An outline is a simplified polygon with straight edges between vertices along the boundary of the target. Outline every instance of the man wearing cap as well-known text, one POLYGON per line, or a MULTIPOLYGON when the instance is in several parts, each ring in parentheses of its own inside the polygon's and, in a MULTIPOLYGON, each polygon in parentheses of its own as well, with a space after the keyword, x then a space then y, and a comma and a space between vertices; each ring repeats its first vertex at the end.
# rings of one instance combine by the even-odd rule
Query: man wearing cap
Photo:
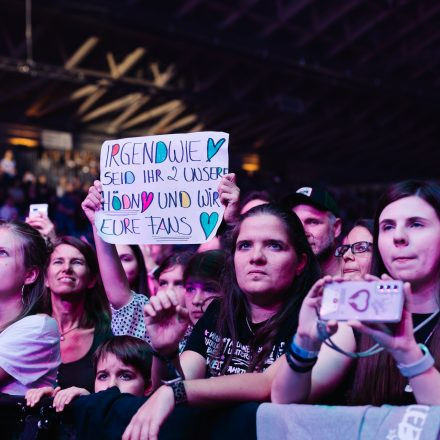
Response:
POLYGON ((295 193, 288 196, 283 199, 282 204, 295 212, 303 224, 306 235, 314 253, 316 255, 321 267, 322 275, 340 275, 340 259, 334 256, 334 252, 336 247, 336 242, 341 233, 341 221, 336 203, 332 196, 324 189, 315 185, 314 187, 303 187, 298 189, 295 193))

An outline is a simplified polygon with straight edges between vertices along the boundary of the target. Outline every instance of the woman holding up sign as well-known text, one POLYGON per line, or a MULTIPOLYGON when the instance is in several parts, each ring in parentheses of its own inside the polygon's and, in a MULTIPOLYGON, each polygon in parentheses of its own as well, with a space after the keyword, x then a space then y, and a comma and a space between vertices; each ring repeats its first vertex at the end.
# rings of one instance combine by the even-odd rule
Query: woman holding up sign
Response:
POLYGON ((101 199, 102 185, 97 179, 89 189, 89 193, 82 204, 82 208, 85 214, 92 225, 101 278, 111 307, 112 317, 112 330, 115 335, 127 335, 137 337, 149 341, 143 317, 143 308, 149 301, 147 296, 131 290, 129 281, 118 253, 116 246, 105 242, 98 234, 95 225, 95 214, 101 207, 101 199))

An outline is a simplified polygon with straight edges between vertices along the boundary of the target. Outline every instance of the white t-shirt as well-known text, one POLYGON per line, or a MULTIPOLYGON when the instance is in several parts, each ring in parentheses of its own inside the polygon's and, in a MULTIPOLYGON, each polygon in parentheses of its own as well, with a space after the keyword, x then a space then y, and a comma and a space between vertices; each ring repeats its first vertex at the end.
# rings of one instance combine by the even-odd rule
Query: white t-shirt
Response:
POLYGON ((24 395, 28 389, 55 385, 57 370, 61 362, 60 347, 60 336, 56 320, 46 315, 39 314, 26 317, 12 324, 0 333, 0 367, 12 377, 12 381, 7 381, 4 385, 0 385, 0 392, 15 395, 24 395))

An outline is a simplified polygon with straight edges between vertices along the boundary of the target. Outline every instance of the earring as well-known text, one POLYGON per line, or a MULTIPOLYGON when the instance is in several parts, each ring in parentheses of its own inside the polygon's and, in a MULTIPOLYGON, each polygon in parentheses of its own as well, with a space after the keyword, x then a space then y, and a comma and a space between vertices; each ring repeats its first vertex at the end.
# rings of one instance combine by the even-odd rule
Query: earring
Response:
POLYGON ((21 289, 21 300, 23 305, 25 305, 24 291, 25 285, 24 283, 21 289))

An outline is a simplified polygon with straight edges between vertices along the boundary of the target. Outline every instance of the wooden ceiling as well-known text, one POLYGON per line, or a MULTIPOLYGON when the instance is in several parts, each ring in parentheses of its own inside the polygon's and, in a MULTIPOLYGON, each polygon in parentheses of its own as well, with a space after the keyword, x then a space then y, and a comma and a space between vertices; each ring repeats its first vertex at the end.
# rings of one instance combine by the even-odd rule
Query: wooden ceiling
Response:
POLYGON ((0 0, 0 123, 26 124, 107 138, 201 130, 222 130, 230 133, 230 151, 237 165, 244 154, 259 154, 263 168, 293 181, 319 180, 333 183, 387 181, 411 177, 437 178, 439 161, 440 59, 440 3, 436 0, 181 0, 177 1, 127 0, 33 0, 26 41, 26 2, 22 0, 0 0))

